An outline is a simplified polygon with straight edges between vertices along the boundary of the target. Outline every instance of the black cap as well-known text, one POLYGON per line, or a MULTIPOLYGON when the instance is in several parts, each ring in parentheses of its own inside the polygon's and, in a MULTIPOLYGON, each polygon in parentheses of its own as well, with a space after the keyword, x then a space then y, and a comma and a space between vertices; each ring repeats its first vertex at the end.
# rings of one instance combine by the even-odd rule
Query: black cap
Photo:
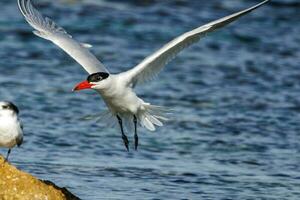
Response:
POLYGON ((98 82, 103 80, 109 77, 109 74, 105 72, 97 72, 99 73, 95 73, 88 76, 87 80, 89 83, 92 82, 98 82))
POLYGON ((3 109, 13 110, 14 112, 18 114, 19 112, 19 110, 17 106, 11 102, 7 101, 8 102, 4 102, 3 109))

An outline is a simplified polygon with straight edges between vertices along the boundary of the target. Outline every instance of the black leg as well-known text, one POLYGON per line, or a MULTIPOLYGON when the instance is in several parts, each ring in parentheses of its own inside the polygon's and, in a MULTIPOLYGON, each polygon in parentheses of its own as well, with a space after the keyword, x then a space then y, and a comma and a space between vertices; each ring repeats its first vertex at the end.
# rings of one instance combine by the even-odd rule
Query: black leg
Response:
POLYGON ((129 151, 129 142, 127 137, 124 133, 122 121, 122 120, 117 114, 117 118, 121 129, 122 137, 125 147, 126 147, 127 151, 129 151))
POLYGON ((11 152, 11 149, 9 149, 7 153, 7 155, 4 162, 8 162, 8 159, 11 152))
POLYGON ((137 131, 137 118, 134 114, 134 125, 135 131, 134 135, 135 143, 135 150, 137 150, 138 145, 139 141, 137 131))

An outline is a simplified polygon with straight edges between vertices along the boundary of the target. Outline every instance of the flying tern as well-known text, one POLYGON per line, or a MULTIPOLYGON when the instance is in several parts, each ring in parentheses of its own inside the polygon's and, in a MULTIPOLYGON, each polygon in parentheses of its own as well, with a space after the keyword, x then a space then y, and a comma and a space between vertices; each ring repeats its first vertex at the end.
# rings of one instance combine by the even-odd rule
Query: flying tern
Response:
POLYGON ((163 126, 163 122, 167 120, 164 114, 166 111, 163 107, 152 105, 140 99, 134 91, 134 87, 137 85, 153 79, 163 68, 170 61, 180 52, 184 49, 197 42, 209 33, 214 31, 236 20, 240 17, 256 9, 270 0, 266 0, 252 7, 211 22, 185 33, 174 39, 168 43, 151 55, 147 57, 138 65, 124 72, 117 74, 111 74, 103 64, 89 51, 90 45, 78 42, 62 28, 49 18, 44 16, 32 5, 31 0, 18 0, 19 9, 24 16, 26 20, 34 29, 34 34, 40 37, 51 41, 62 49, 70 56, 78 62, 89 74, 86 80, 77 85, 73 90, 93 89, 97 91, 102 97, 108 108, 108 114, 118 121, 120 127, 123 141, 127 150, 129 150, 128 145, 129 143, 123 127, 125 121, 134 125, 135 150, 137 150, 138 142, 137 126, 138 124, 153 132, 157 126, 163 126))
POLYGON ((13 103, 9 102, 2 101, 1 103, 0 101, 0 147, 4 147, 9 149, 8 150, 7 155, 5 161, 8 161, 8 158, 11 152, 11 149, 17 145, 17 146, 21 146, 21 145, 23 141, 23 130, 22 125, 18 117, 19 110, 18 109, 13 103))

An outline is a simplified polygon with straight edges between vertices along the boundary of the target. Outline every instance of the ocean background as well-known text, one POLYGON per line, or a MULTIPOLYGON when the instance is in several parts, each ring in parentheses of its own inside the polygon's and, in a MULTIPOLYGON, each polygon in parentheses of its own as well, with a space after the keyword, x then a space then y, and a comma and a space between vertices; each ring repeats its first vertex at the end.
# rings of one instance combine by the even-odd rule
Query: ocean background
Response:
MULTIPOLYGON (((82 199, 91 200, 107 199, 118 200, 128 199, 133 200, 196 200, 200 199, 245 200, 257 199, 266 200, 298 200, 300 196, 300 21, 300 0, 274 0, 223 29, 211 34, 183 52, 165 68, 158 78, 137 88, 138 95, 151 104, 170 107, 174 112, 170 121, 153 133, 139 127, 140 144, 138 152, 133 151, 133 133, 126 133, 130 140, 130 153, 126 152, 119 129, 107 128, 104 123, 87 119, 107 109, 98 94, 93 91, 72 92, 73 87, 88 76, 84 69, 53 44, 32 34, 32 29, 21 15, 14 0, 0 0, 0 99, 12 101, 19 106, 24 127, 24 143, 22 147, 13 149, 10 160, 17 167, 42 179, 51 180, 61 187, 65 186, 73 193, 82 199)), ((34 0, 35 4, 42 13, 50 17, 67 30, 73 37, 82 42, 93 44, 92 51, 114 74, 129 69, 176 36, 208 22, 254 5, 258 0, 79 0, 34 0)), ((0 154, 6 154, 7 149, 0 149, 0 154)))

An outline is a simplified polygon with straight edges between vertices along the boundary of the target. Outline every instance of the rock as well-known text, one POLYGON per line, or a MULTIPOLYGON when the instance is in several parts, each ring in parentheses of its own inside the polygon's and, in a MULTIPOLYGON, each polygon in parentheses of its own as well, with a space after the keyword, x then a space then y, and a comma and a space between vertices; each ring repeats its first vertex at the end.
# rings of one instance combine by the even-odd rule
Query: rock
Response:
POLYGON ((60 188, 51 182, 49 181, 42 181, 38 179, 27 173, 23 172, 19 170, 15 167, 8 163, 4 163, 4 158, 0 155, 0 199, 3 200, 80 200, 72 194, 65 188, 60 188))

